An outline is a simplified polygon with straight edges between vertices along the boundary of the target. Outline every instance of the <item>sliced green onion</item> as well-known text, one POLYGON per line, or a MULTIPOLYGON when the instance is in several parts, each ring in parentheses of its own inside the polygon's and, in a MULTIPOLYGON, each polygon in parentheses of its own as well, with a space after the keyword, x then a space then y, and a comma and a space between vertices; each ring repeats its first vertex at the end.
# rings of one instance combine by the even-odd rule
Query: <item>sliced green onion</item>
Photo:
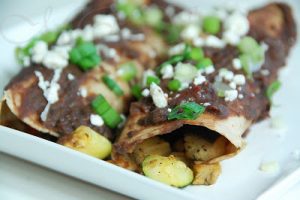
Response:
POLYGON ((139 85, 134 85, 133 87, 132 85, 131 91, 132 95, 137 99, 138 99, 138 100, 142 98, 142 87, 139 85))
POLYGON ((187 59, 191 59, 191 60, 200 62, 204 57, 204 53, 202 49, 200 48, 193 47, 192 49, 191 47, 191 49, 187 56, 187 59))
POLYGON ((252 73, 250 69, 250 64, 252 61, 251 56, 250 56, 246 54, 243 54, 239 56, 242 66, 242 68, 244 72, 247 76, 247 78, 252 79, 252 73))
POLYGON ((164 34, 162 35, 164 35, 166 40, 168 44, 174 44, 178 42, 179 42, 180 38, 180 34, 182 29, 180 26, 169 24, 165 24, 163 29, 164 29, 166 33, 164 34))
POLYGON ((101 115, 101 116, 103 119, 106 125, 111 128, 116 128, 123 120, 118 112, 112 108, 111 107, 108 111, 101 115))
POLYGON ((102 77, 103 82, 107 85, 107 87, 113 91, 117 96, 121 96, 125 94, 124 93, 120 86, 119 86, 117 82, 107 75, 106 75, 102 77))
POLYGON ((204 32, 211 34, 218 34, 216 33, 220 32, 221 28, 221 21, 218 17, 214 16, 206 16, 203 20, 203 28, 204 32))
POLYGON ((217 96, 220 97, 225 97, 225 91, 223 90, 218 90, 217 92, 217 96))
POLYGON ((179 120, 181 119, 194 120, 201 114, 205 111, 205 107, 194 102, 185 102, 187 103, 183 103, 175 107, 168 115, 168 120, 179 120))
POLYGON ((273 82, 268 86, 268 87, 266 91, 266 95, 268 98, 270 102, 272 102, 272 98, 275 93, 279 90, 281 86, 281 82, 277 80, 273 82))
POLYGON ((113 108, 111 106, 104 97, 103 95, 98 95, 92 102, 92 107, 95 112, 102 117, 102 118, 107 126, 111 128, 115 128, 119 125, 118 124, 122 122, 122 119, 119 113, 113 108))
POLYGON ((77 65, 83 70, 85 70, 85 71, 93 68, 100 64, 101 60, 100 56, 97 54, 97 50, 94 44, 90 42, 79 42, 71 51, 69 54, 71 62, 77 65))
POLYGON ((144 19, 146 24, 153 27, 158 27, 163 18, 163 14, 161 10, 159 8, 155 7, 151 7, 147 8, 144 12, 144 19))
POLYGON ((96 97, 92 102, 92 107, 95 112, 101 116, 103 114, 111 108, 110 104, 107 102, 103 95, 100 95, 96 97))
POLYGON ((134 4, 134 3, 126 1, 118 1, 118 4, 117 2, 116 7, 117 11, 121 12, 126 16, 128 16, 132 14, 137 9, 137 5, 134 4))
POLYGON ((241 53, 248 54, 254 52, 252 51, 257 51, 257 50, 259 47, 259 45, 255 39, 249 36, 245 36, 247 37, 242 38, 237 47, 238 47, 238 48, 241 53))
POLYGON ((148 87, 152 84, 150 83, 154 83, 158 85, 160 84, 160 79, 158 77, 154 76, 148 76, 146 82, 146 83, 148 87))
POLYGON ((196 65, 196 68, 199 69, 203 69, 209 66, 213 65, 213 63, 211 59, 209 58, 205 58, 201 59, 196 65))
POLYGON ((181 86, 181 82, 179 80, 173 79, 175 80, 171 80, 168 84, 168 89, 172 91, 178 91, 179 90, 181 86))
POLYGON ((119 71, 118 69, 118 73, 122 79, 126 81, 130 81, 135 78, 137 74, 137 70, 136 65, 132 62, 129 62, 125 63, 121 65, 119 71))

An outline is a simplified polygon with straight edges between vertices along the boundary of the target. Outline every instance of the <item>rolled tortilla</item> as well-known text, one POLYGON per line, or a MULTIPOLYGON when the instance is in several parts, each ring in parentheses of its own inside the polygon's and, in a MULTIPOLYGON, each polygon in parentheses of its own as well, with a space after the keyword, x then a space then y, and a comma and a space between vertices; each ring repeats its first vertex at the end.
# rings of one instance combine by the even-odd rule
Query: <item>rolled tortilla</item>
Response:
POLYGON ((225 66, 237 74, 243 74, 243 71, 234 70, 232 61, 238 54, 237 48, 229 45, 223 49, 219 49, 204 47, 205 55, 212 59, 216 72, 211 74, 206 77, 206 82, 200 85, 191 84, 188 88, 182 91, 173 93, 167 92, 166 83, 161 83, 161 87, 168 95, 168 107, 164 108, 157 108, 153 103, 151 97, 146 98, 139 102, 131 104, 130 113, 127 123, 116 143, 115 142, 116 155, 123 154, 130 157, 134 151, 137 145, 150 138, 157 136, 171 135, 178 130, 183 134, 187 134, 186 127, 188 126, 205 127, 210 130, 200 134, 217 133, 227 140, 230 151, 225 151, 222 155, 206 161, 209 162, 218 162, 234 155, 243 147, 245 143, 243 135, 251 125, 257 121, 267 117, 270 107, 270 102, 265 94, 268 86, 277 78, 278 70, 284 65, 290 49, 295 42, 296 38, 296 26, 290 9, 287 5, 279 3, 273 3, 263 7, 249 12, 248 17, 250 28, 248 35, 251 36, 261 43, 265 43, 268 47, 265 53, 265 61, 261 67, 262 70, 268 70, 270 73, 267 77, 259 71, 253 73, 253 81, 248 80, 244 86, 240 88, 239 93, 244 94, 242 99, 237 98, 235 101, 226 101, 222 98, 218 97, 213 85, 214 79, 219 69, 225 66), (207 104, 205 112, 194 120, 167 120, 168 108, 171 109, 183 102, 189 102, 191 101, 203 105, 207 104))
MULTIPOLYGON (((4 98, 9 108, 15 116, 33 128, 41 132, 50 134, 57 137, 71 132, 81 125, 86 125, 110 139, 114 138, 113 130, 104 125, 99 127, 94 125, 90 122, 90 116, 93 112, 91 106, 91 102, 97 95, 102 94, 119 113, 124 113, 128 112, 129 103, 132 98, 130 87, 142 78, 142 72, 146 69, 150 69, 156 66, 158 62, 165 55, 166 44, 158 34, 151 28, 145 26, 135 27, 127 21, 118 20, 120 30, 119 34, 120 38, 118 41, 111 41, 103 39, 98 39, 93 42, 97 45, 101 45, 114 50, 117 54, 113 57, 108 57, 102 53, 103 60, 100 66, 86 72, 80 70, 77 66, 70 64, 59 73, 59 77, 58 84, 61 86, 58 92, 60 100, 50 106, 46 116, 46 120, 41 120, 41 114, 44 112, 47 105, 47 100, 43 97, 43 92, 38 85, 39 81, 38 73, 46 80, 51 82, 56 72, 43 66, 36 64, 21 70, 19 74, 15 76, 5 88, 4 94, 4 98), (133 62, 137 69, 137 74, 134 80, 129 82, 123 80, 116 74, 120 65, 127 62, 133 62), (102 77, 107 74, 113 77, 125 94, 119 97, 103 83, 102 77), (133 34, 143 35, 144 39, 138 40, 128 39, 121 37, 121 31, 125 29, 133 34), (70 74, 72 77, 70 81, 70 74)), ((113 1, 103 1, 95 0, 90 2, 87 6, 71 23, 73 29, 82 28, 88 24, 92 24, 94 16, 99 14, 112 15, 117 18, 117 12, 114 10, 113 1)))

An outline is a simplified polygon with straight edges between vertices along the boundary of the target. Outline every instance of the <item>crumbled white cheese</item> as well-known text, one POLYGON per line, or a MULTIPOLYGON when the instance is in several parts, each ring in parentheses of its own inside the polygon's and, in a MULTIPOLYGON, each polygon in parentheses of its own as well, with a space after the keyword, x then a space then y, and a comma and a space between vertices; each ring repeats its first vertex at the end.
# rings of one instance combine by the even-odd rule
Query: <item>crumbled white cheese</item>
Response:
POLYGON ((244 95, 243 94, 239 94, 238 97, 239 99, 243 99, 244 97, 244 95))
POLYGON ((104 57, 118 61, 120 58, 116 50, 117 49, 115 49, 103 44, 99 44, 96 46, 98 50, 102 53, 103 53, 104 57))
POLYGON ((103 38, 105 40, 103 41, 110 42, 116 42, 120 41, 120 36, 118 35, 108 35, 103 38))
POLYGON ((70 31, 65 31, 61 33, 57 40, 56 44, 59 45, 64 45, 69 44, 74 41, 72 40, 71 36, 70 31))
POLYGON ((104 122, 101 116, 95 114, 91 114, 90 117, 90 122, 92 125, 100 127, 104 125, 104 122))
POLYGON ((236 100, 236 99, 238 96, 238 91, 236 90, 227 90, 224 92, 225 96, 225 101, 232 101, 236 100))
POLYGON ((145 88, 142 92, 142 96, 147 97, 150 95, 150 90, 146 88, 146 90, 145 88))
POLYGON ((233 72, 228 70, 224 75, 223 78, 228 81, 229 81, 233 80, 234 76, 234 73, 233 72))
POLYGON ((88 92, 86 88, 81 87, 80 89, 79 87, 78 95, 79 95, 85 98, 86 97, 87 97, 88 92))
POLYGON ((71 39, 74 43, 79 37, 82 37, 82 30, 80 29, 75 29, 69 32, 70 34, 71 39))
POLYGON ((236 83, 234 82, 230 82, 229 85, 230 88, 235 89, 236 89, 236 83))
POLYGON ((223 40, 229 44, 234 46, 238 44, 240 41, 241 37, 233 32, 231 31, 225 31, 223 34, 223 40))
POLYGON ((228 70, 229 69, 223 68, 222 67, 219 71, 219 72, 218 76, 222 79, 223 78, 228 81, 231 81, 233 79, 234 75, 234 74, 233 72, 228 70))
POLYGON ((59 100, 58 92, 60 88, 60 86, 58 83, 59 80, 62 72, 62 69, 55 69, 54 72, 51 82, 49 84, 49 81, 45 81, 45 80, 42 73, 38 71, 35 71, 35 74, 38 78, 38 86, 42 89, 43 93, 44 96, 48 103, 47 104, 40 116, 42 121, 46 121, 49 110, 51 105, 55 103, 59 100))
POLYGON ((154 83, 151 83, 150 88, 150 93, 153 101, 156 107, 160 108, 164 108, 167 107, 168 104, 167 99, 163 91, 159 86, 154 83))
POLYGON ((161 70, 162 78, 165 79, 169 79, 173 77, 174 75, 174 70, 172 65, 170 64, 163 66, 161 70))
POLYGON ((199 20, 199 16, 196 14, 190 12, 184 11, 183 11, 179 13, 173 17, 173 22, 174 24, 186 26, 188 24, 198 24, 199 20))
POLYGON ((184 50, 186 46, 186 44, 184 43, 180 43, 170 48, 168 52, 169 56, 172 56, 181 54, 184 50))
POLYGON ((279 168, 279 163, 276 161, 269 161, 271 162, 266 162, 261 164, 259 168, 260 170, 261 171, 269 173, 276 173, 278 172, 280 167, 279 168))
POLYGON ((205 40, 203 38, 199 37, 195 38, 193 40, 193 45, 197 47, 201 47, 205 45, 205 40))
POLYGON ((73 74, 69 73, 67 75, 68 80, 72 81, 73 79, 74 81, 75 77, 73 74))
POLYGON ((207 75, 212 73, 215 72, 215 69, 213 65, 212 65, 205 67, 204 71, 207 75))
POLYGON ((38 41, 34 46, 32 49, 32 61, 35 63, 42 63, 43 60, 48 52, 48 44, 46 42, 42 41, 38 41))
POLYGON ((83 30, 82 32, 82 36, 83 40, 88 41, 93 41, 94 37, 94 31, 93 26, 89 25, 86 25, 83 30))
POLYGON ((233 68, 237 70, 240 70, 242 67, 241 60, 238 58, 234 58, 232 61, 233 68))
POLYGON ((207 102, 203 104, 205 107, 212 105, 210 104, 212 103, 207 102))
POLYGON ((223 48, 227 45, 226 44, 224 41, 213 35, 209 35, 205 40, 205 45, 209 47, 219 48, 223 48))
POLYGON ((195 39, 199 36, 200 32, 199 25, 189 24, 191 25, 186 26, 181 33, 181 38, 184 40, 191 41, 195 39))
POLYGON ((266 69, 262 69, 261 71, 260 69, 260 73, 264 76, 266 76, 270 75, 270 71, 266 69))
POLYGON ((187 86, 191 83, 197 74, 197 70, 195 66, 189 63, 180 63, 182 62, 176 64, 175 69, 174 78, 180 81, 182 84, 183 86, 183 83, 187 83, 187 86))
POLYGON ((250 27, 249 22, 246 15, 239 12, 234 12, 225 20, 224 25, 224 27, 226 31, 229 31, 239 36, 243 36, 248 33, 250 27))
POLYGON ((116 16, 110 15, 99 14, 94 17, 94 36, 97 38, 101 38, 105 36, 119 32, 119 26, 115 17, 116 16))
POLYGON ((125 40, 130 38, 131 34, 131 30, 127 28, 123 28, 121 31, 121 35, 124 40, 125 38, 125 40))
POLYGON ((205 76, 204 76, 200 74, 196 76, 193 83, 196 85, 200 85, 206 81, 206 80, 205 76))
POLYGON ((170 112, 173 110, 170 108, 168 108, 167 111, 170 112))
POLYGON ((67 59, 63 56, 66 56, 59 53, 60 52, 53 51, 49 51, 45 56, 43 60, 43 65, 50 69, 57 69, 66 67, 68 64, 68 59, 67 59))
POLYGON ((244 85, 246 83, 246 79, 244 75, 242 74, 236 74, 235 76, 234 74, 233 80, 236 84, 237 85, 244 85))

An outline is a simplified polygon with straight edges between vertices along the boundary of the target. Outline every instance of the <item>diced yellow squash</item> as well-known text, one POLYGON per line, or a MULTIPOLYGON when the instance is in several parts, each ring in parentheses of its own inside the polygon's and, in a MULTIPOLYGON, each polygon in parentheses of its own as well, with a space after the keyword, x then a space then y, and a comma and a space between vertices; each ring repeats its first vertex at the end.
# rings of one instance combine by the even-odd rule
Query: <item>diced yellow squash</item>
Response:
POLYGON ((75 130, 72 134, 66 135, 60 138, 58 142, 59 143, 65 146, 70 148, 81 152, 97 158, 103 159, 107 157, 111 154, 112 146, 111 142, 106 138, 100 134, 96 132, 90 128, 86 126, 81 126, 75 130))
POLYGON ((211 185, 215 183, 217 179, 221 172, 221 167, 219 163, 208 164, 197 162, 195 162, 193 166, 193 170, 194 174, 195 177, 193 181, 193 185, 211 185))
POLYGON ((189 167, 188 168, 184 162, 178 160, 173 156, 166 157, 155 155, 150 155, 143 161, 142 166, 143 171, 146 176, 150 178, 175 187, 183 187, 188 185, 192 183, 194 177, 193 172, 189 167))
POLYGON ((170 144, 162 139, 158 137, 154 137, 149 139, 148 139, 139 144, 138 144, 133 153, 133 156, 134 158, 138 164, 141 164, 146 157, 150 155, 155 155, 168 156, 171 152, 170 144))
POLYGON ((226 139, 222 136, 218 137, 214 142, 211 142, 207 140, 199 135, 195 134, 190 134, 190 133, 185 135, 184 139, 185 143, 184 144, 186 152, 187 157, 192 160, 201 161, 208 161, 221 156, 225 154, 226 150, 226 143, 227 143, 226 139))

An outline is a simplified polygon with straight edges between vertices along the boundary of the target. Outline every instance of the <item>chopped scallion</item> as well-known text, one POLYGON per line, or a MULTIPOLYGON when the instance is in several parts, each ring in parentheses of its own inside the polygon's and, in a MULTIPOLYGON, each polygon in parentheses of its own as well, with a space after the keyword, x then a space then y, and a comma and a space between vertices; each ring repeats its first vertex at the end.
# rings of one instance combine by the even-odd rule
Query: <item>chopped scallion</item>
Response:
POLYGON ((146 82, 146 83, 148 87, 152 84, 150 83, 154 83, 158 85, 160 84, 160 79, 158 77, 154 76, 148 76, 146 82))
POLYGON ((211 34, 218 34, 216 33, 220 32, 221 28, 221 21, 218 17, 214 16, 206 16, 203 20, 203 28, 204 32, 211 34))
POLYGON ((168 115, 168 120, 179 120, 181 119, 194 120, 201 114, 205 111, 205 107, 194 102, 185 102, 187 103, 183 103, 175 107, 168 115))
POLYGON ((117 96, 121 96, 125 94, 124 93, 120 86, 119 86, 117 82, 107 75, 106 75, 102 77, 103 82, 107 85, 107 87, 113 91, 117 96))
POLYGON ((179 80, 173 79, 175 80, 171 80, 168 84, 168 89, 172 91, 178 91, 179 90, 181 86, 181 82, 179 80))
POLYGON ((134 85, 133 87, 132 85, 131 91, 132 95, 137 99, 138 99, 138 100, 142 98, 142 87, 139 85, 134 85))
POLYGON ((79 66, 82 70, 86 70, 85 71, 93 68, 100 64, 101 60, 100 56, 97 54, 97 50, 94 44, 89 42, 80 42, 72 49, 69 55, 70 55, 70 61, 75 64, 79 66))
POLYGON ((129 62, 122 64, 119 69, 118 72, 119 75, 122 79, 126 81, 130 81, 137 75, 137 71, 136 66, 133 62, 129 62))
POLYGON ((273 82, 268 86, 268 87, 266 91, 266 95, 268 98, 270 102, 272 102, 272 98, 275 93, 279 90, 281 86, 281 82, 277 80, 273 82))
POLYGON ((201 59, 196 65, 196 68, 199 69, 203 69, 209 66, 213 65, 213 63, 211 59, 209 58, 205 58, 201 59))
POLYGON ((115 128, 119 125, 118 124, 122 122, 122 119, 119 113, 113 108, 111 106, 104 97, 103 95, 98 95, 92 102, 92 107, 95 112, 102 117, 102 118, 107 126, 111 128, 115 128))

